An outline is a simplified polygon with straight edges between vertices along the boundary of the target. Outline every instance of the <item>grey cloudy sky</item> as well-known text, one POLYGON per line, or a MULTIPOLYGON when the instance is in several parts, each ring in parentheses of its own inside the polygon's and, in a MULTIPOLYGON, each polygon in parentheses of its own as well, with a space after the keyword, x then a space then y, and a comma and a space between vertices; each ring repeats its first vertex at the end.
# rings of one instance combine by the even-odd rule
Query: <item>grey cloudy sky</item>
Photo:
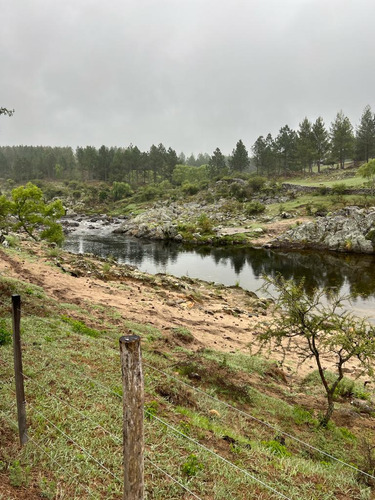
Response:
POLYGON ((186 153, 211 152, 217 147, 228 155, 240 137, 249 149, 259 135, 274 134, 286 123, 294 129, 306 115, 312 122, 321 114, 328 126, 341 108, 356 126, 367 103, 375 110, 375 1, 368 0, 106 0, 0 0, 1 23, 0 38, 0 105, 17 110, 12 118, 2 116, 0 120, 0 144, 61 145, 128 146, 131 142, 146 151, 152 143, 160 143, 186 153))

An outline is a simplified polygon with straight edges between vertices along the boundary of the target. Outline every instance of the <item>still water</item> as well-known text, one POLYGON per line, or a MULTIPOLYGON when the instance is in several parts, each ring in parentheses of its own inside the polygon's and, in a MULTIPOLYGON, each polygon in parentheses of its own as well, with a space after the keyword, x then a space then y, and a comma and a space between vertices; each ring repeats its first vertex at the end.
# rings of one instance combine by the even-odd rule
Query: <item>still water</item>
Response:
POLYGON ((334 287, 343 295, 350 293, 355 296, 350 307, 356 314, 367 316, 375 323, 375 256, 331 253, 327 252, 303 252, 261 249, 247 249, 234 247, 218 248, 187 248, 179 244, 155 241, 145 241, 123 235, 109 234, 92 234, 87 233, 72 233, 66 238, 65 249, 75 253, 90 253, 103 257, 112 256, 120 263, 137 266, 141 270, 152 274, 166 273, 180 277, 186 276, 229 285, 238 284, 245 289, 257 292, 263 283, 262 275, 266 274, 272 276, 279 272, 286 278, 300 279, 305 276, 307 287, 334 287))

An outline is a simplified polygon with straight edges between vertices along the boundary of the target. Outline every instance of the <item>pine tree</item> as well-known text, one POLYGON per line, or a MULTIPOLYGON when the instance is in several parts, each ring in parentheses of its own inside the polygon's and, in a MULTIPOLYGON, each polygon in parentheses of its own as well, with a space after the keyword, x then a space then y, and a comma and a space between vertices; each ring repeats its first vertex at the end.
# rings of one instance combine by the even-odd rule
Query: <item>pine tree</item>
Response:
POLYGON ((341 110, 336 116, 335 121, 331 125, 330 135, 331 139, 332 151, 333 158, 337 161, 342 169, 344 168, 345 160, 353 157, 354 141, 353 128, 348 117, 345 116, 341 110))
POLYGON ((239 140, 236 145, 236 147, 233 151, 230 160, 230 168, 232 172, 242 172, 246 170, 250 163, 249 155, 245 146, 241 140, 239 140))
POLYGON ((356 155, 358 159, 363 160, 367 163, 370 160, 368 159, 373 157, 375 150, 375 119, 372 113, 371 108, 368 104, 365 108, 361 118, 360 124, 357 130, 356 135, 356 155))
POLYGON ((297 145, 298 157, 300 163, 304 171, 307 167, 310 174, 312 171, 312 166, 314 157, 313 144, 313 138, 312 125, 310 121, 305 117, 303 121, 299 125, 297 145))
POLYGON ((285 126, 281 128, 277 137, 276 136, 275 144, 280 165, 282 172, 286 173, 293 168, 295 162, 296 152, 296 144, 297 136, 294 130, 290 129, 289 125, 285 125, 285 126))
POLYGON ((314 124, 312 128, 313 146, 313 154, 314 160, 318 167, 318 172, 320 172, 320 167, 324 160, 329 150, 330 146, 329 140, 329 136, 328 132, 326 128, 322 117, 318 117, 314 124))
POLYGON ((215 150, 210 158, 208 165, 209 165, 209 171, 210 177, 220 176, 221 175, 225 175, 227 172, 227 167, 225 157, 219 148, 215 148, 217 149, 215 150))

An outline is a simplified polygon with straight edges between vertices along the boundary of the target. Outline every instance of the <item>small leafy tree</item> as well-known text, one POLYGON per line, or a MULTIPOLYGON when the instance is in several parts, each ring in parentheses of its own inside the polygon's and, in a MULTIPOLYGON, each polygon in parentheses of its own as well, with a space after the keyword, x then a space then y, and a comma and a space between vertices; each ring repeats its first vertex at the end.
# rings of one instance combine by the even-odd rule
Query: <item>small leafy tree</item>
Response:
POLYGON ((129 184, 125 182, 118 182, 114 181, 112 187, 112 191, 111 189, 113 200, 116 201, 123 199, 126 197, 130 196, 132 192, 131 188, 129 184))
POLYGON ((357 172, 357 175, 363 178, 368 179, 371 186, 372 191, 372 195, 374 194, 375 182, 375 159, 372 159, 360 167, 357 172))
POLYGON ((304 279, 298 282, 284 279, 280 274, 274 278, 266 276, 264 288, 268 291, 272 289, 276 296, 275 301, 275 313, 271 324, 265 328, 261 335, 261 347, 275 345, 282 348, 286 358, 288 353, 293 352, 298 356, 300 364, 311 358, 315 361, 322 384, 325 390, 327 402, 326 410, 320 421, 320 425, 324 427, 328 424, 334 410, 334 394, 344 376, 344 366, 351 360, 356 359, 363 371, 369 375, 373 375, 373 366, 375 359, 375 327, 368 324, 366 320, 357 318, 349 312, 343 310, 343 301, 347 298, 338 296, 337 292, 330 289, 314 289, 310 292, 306 291, 304 279), (335 364, 335 378, 328 378, 325 368, 326 363, 335 364))
POLYGON ((22 228, 32 239, 37 240, 36 231, 41 229, 40 238, 59 244, 63 243, 64 237, 62 227, 57 221, 65 213, 61 200, 56 200, 48 204, 44 202, 42 190, 30 182, 25 185, 13 189, 11 193, 11 199, 8 206, 8 213, 16 217, 17 221, 13 226, 15 230, 22 228))

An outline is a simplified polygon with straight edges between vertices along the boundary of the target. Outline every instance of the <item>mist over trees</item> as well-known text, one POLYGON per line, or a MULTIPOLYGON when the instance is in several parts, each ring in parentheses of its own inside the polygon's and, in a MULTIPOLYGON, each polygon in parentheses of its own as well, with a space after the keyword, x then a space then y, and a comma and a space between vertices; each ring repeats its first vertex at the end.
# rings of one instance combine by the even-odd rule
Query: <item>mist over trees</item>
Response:
MULTIPOLYGON (((364 109, 356 130, 342 110, 338 112, 331 124, 327 126, 321 116, 312 121, 307 116, 300 122, 297 130, 293 130, 288 124, 283 125, 275 137, 270 133, 258 137, 249 150, 240 138, 229 156, 224 155, 219 146, 211 153, 187 154, 183 152, 177 153, 173 148, 160 144, 152 144, 148 151, 142 151, 135 145, 131 144, 126 147, 110 147, 78 146, 74 151, 71 146, 61 147, 39 146, 0 146, 0 178, 12 180, 17 183, 22 183, 37 179, 118 182, 126 182, 134 186, 157 183, 165 180, 174 183, 181 178, 181 168, 178 175, 174 175, 177 166, 181 165, 196 168, 204 166, 207 177, 213 179, 229 175, 253 172, 267 177, 312 172, 315 165, 320 172, 322 164, 337 165, 337 168, 344 168, 345 162, 357 162, 358 166, 364 162, 368 162, 375 154, 375 116, 368 104, 364 109)), ((0 108, 0 114, 12 116, 13 111, 5 108, 0 108)))

